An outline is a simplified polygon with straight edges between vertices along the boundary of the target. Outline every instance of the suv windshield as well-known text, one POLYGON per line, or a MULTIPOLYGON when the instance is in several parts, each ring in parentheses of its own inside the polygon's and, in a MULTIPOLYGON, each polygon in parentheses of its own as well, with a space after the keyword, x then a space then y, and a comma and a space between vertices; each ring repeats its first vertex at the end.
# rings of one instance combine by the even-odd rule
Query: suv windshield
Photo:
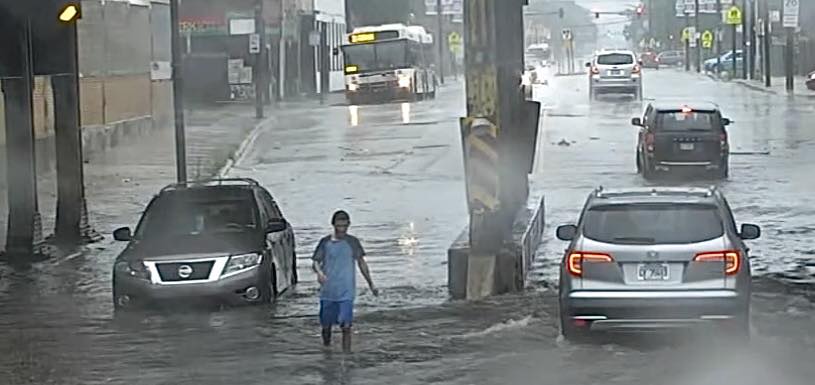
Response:
POLYGON ((608 54, 598 55, 597 60, 597 64, 602 65, 622 65, 633 64, 634 60, 633 56, 629 54, 619 53, 612 54, 608 54))
POLYGON ((251 193, 241 194, 225 194, 208 191, 206 195, 197 193, 172 193, 156 199, 146 212, 136 232, 136 238, 143 239, 194 236, 242 232, 256 228, 256 215, 251 193))
POLYGON ((716 113, 709 111, 694 111, 690 112, 674 111, 668 112, 661 112, 657 114, 655 127, 659 131, 709 131, 716 130, 719 126, 719 124, 716 113))
POLYGON ((696 204, 661 204, 623 204, 596 206, 588 210, 583 218, 583 234, 588 238, 602 242, 644 244, 683 244, 700 242, 723 236, 722 221, 715 206, 696 204))

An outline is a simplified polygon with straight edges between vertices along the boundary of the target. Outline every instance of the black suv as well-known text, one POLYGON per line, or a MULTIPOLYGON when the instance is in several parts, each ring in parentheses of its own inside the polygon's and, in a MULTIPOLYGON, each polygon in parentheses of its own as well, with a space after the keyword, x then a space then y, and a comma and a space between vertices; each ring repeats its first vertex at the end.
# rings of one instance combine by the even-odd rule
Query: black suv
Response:
POLYGON ((651 103, 647 107, 642 118, 632 118, 632 125, 640 127, 636 157, 637 170, 650 180, 659 171, 670 171, 687 170, 711 172, 722 178, 729 177, 729 148, 728 135, 725 127, 731 124, 730 120, 722 117, 718 106, 712 103, 651 103))
POLYGON ((114 233, 115 240, 130 242, 116 260, 113 273, 113 300, 115 309, 167 300, 216 302, 235 305, 268 303, 297 282, 294 231, 269 192, 252 179, 218 179, 208 181, 174 184, 166 187, 150 201, 135 231, 131 233, 130 227, 117 229, 114 233))

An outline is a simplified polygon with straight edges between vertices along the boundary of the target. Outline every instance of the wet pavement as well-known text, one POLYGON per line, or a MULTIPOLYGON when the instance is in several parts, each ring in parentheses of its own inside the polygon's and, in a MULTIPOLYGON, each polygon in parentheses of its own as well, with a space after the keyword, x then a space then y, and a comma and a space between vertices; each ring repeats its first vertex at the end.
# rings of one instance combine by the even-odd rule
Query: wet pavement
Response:
MULTIPOLYGON (((278 124, 265 126, 228 175, 255 177, 271 190, 296 229, 301 284, 272 307, 241 308, 210 312, 129 314, 114 318, 110 298, 110 275, 113 259, 122 246, 107 240, 78 257, 39 264, 26 271, 0 266, 0 383, 17 384, 267 384, 689 384, 810 384, 815 371, 811 364, 815 348, 814 262, 815 200, 812 196, 815 181, 807 172, 815 159, 814 105, 805 98, 788 99, 691 74, 665 69, 646 73, 645 98, 701 98, 717 102, 735 123, 730 129, 732 151, 730 180, 718 183, 734 208, 737 221, 763 225, 764 237, 751 243, 754 276, 753 341, 747 346, 708 336, 654 342, 618 340, 578 346, 562 341, 557 330, 556 271, 565 244, 552 238, 554 226, 575 220, 587 194, 597 186, 648 186, 635 172, 633 151, 637 130, 628 123, 643 107, 641 103, 614 98, 589 104, 584 76, 558 77, 535 93, 545 107, 534 180, 547 195, 547 232, 526 292, 471 304, 448 301, 446 290, 446 248, 467 222, 457 118, 463 114, 463 86, 459 83, 446 86, 435 101, 355 107, 333 106, 281 114, 278 124), (355 351, 351 356, 320 350, 316 318, 317 286, 307 260, 318 238, 326 234, 332 210, 346 208, 352 215, 352 232, 363 240, 374 279, 383 292, 378 299, 359 289, 355 351)), ((716 181, 664 181, 669 184, 711 185, 716 181)), ((112 228, 113 217, 101 215, 99 220, 112 228)), ((94 206, 104 212, 109 206, 94 206)))

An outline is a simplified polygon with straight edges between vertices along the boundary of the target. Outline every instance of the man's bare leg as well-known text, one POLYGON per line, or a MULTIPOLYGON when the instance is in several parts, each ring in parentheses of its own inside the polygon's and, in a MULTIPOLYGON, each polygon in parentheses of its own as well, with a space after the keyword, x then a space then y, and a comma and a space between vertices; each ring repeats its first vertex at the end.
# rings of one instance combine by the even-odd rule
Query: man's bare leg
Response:
POLYGON ((344 353, 351 353, 352 339, 352 330, 350 326, 343 326, 342 329, 342 348, 344 353))

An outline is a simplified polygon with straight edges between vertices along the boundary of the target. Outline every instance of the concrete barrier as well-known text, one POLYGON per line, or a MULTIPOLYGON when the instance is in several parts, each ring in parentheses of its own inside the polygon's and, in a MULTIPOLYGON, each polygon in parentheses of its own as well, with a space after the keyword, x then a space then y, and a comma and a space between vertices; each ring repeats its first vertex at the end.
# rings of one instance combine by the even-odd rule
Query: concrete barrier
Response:
POLYGON ((125 120, 104 125, 85 126, 82 130, 83 153, 85 157, 94 154, 106 151, 120 144, 125 140, 145 135, 153 128, 152 118, 148 116, 125 120))
POLYGON ((452 244, 448 250, 448 291, 453 299, 478 299, 487 296, 522 291, 525 286, 526 277, 531 269, 537 249, 540 244, 545 226, 545 199, 541 193, 530 196, 525 208, 516 215, 511 239, 496 256, 485 256, 471 255, 469 245, 469 228, 465 229, 452 244))

